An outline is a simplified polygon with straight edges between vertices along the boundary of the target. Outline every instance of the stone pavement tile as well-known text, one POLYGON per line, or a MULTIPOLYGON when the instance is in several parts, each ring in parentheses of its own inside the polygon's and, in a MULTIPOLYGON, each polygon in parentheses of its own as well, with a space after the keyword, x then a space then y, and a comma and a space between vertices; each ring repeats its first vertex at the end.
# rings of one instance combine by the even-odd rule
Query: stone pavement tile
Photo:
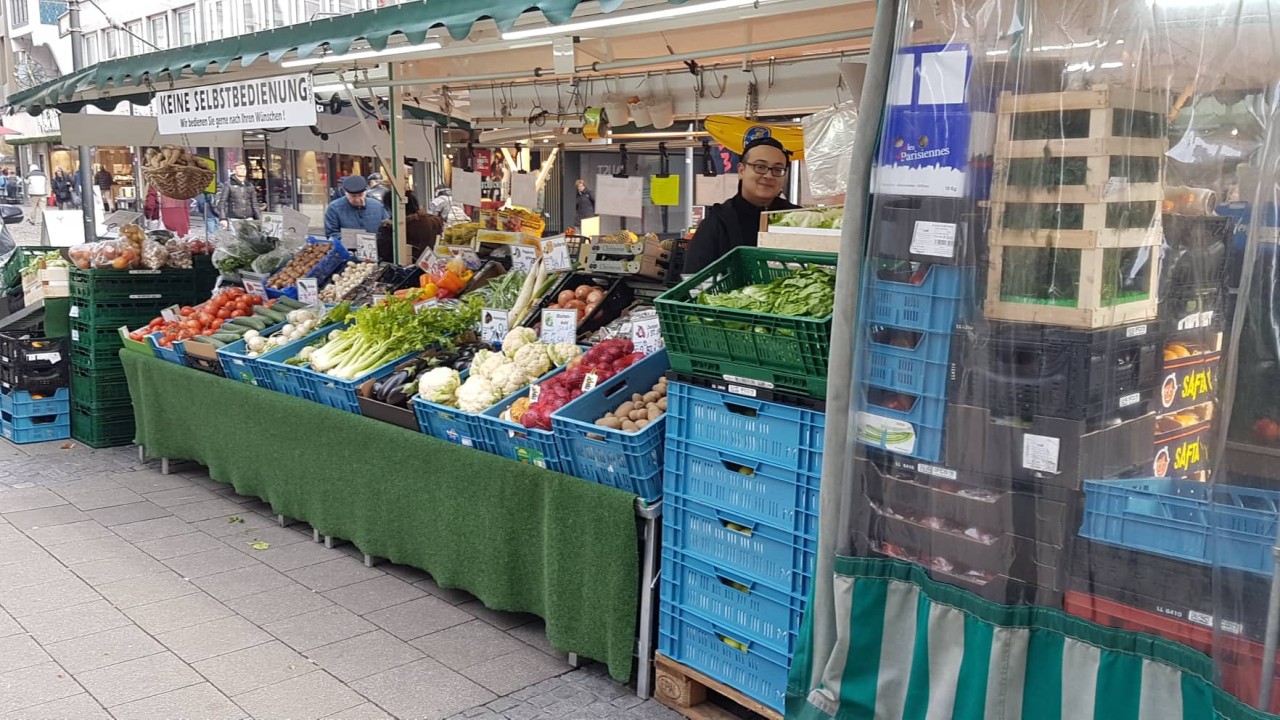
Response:
POLYGON ((108 558, 132 555, 137 552, 135 547, 131 544, 118 537, 112 536, 51 546, 47 551, 64 564, 69 565, 108 558))
POLYGON ((234 613, 231 609, 206 594, 201 592, 130 608, 125 611, 132 620, 149 633, 155 635, 229 616, 234 613))
POLYGON ((53 659, 28 635, 19 634, 0 639, 0 674, 48 662, 53 659))
POLYGON ((25 630, 6 612, 0 609, 0 638, 7 637, 14 634, 25 633, 25 630))
POLYGON ((299 652, 303 652, 375 630, 375 626, 346 609, 338 606, 333 606, 284 619, 263 625, 264 629, 299 652))
POLYGON ((288 718, 292 720, 309 720, 322 718, 363 704, 366 700, 342 683, 323 671, 317 671, 233 697, 237 704, 258 718, 288 718))
POLYGON ((225 602, 250 595, 295 584, 286 575, 267 566, 256 563, 248 567, 194 579, 193 583, 217 599, 225 602))
POLYGON ((171 514, 168 510, 146 501, 89 511, 89 515, 104 526, 113 527, 130 524, 167 517, 171 514))
POLYGON ((355 707, 326 717, 324 720, 397 720, 387 712, 383 710, 373 703, 364 703, 355 707))
POLYGON ((254 512, 241 512, 197 522, 191 525, 196 529, 202 531, 214 537, 223 537, 254 528, 276 527, 274 522, 254 512))
POLYGON ((311 650, 307 653, 308 657, 319 664, 336 677, 347 683, 424 658, 421 652, 380 629, 364 634, 311 650))
POLYGON ((456 713, 497 699, 493 693, 431 659, 424 659, 354 682, 351 686, 369 699, 396 716, 406 718, 444 718, 456 713))
POLYGON ((319 594, 295 583, 290 585, 228 601, 227 605, 235 611, 249 620, 261 625, 333 605, 330 601, 319 594))
POLYGON ((83 581, 73 575, 67 579, 0 592, 0 605, 14 617, 19 618, 59 608, 65 608, 101 599, 101 595, 83 581))
POLYGON ((192 668, 171 653, 162 652, 155 654, 94 670, 76 674, 76 679, 105 707, 109 708, 199 683, 202 679, 192 668))
POLYGON ((20 710, 13 713, 0 714, 0 720, 112 720, 110 716, 92 696, 80 690, 77 684, 78 694, 20 710))
POLYGON ((118 720, 172 720, 176 718, 189 718, 201 720, 241 720, 248 718, 248 714, 210 684, 201 683, 111 708, 111 714, 118 720))
POLYGON ((429 579, 414 583, 415 586, 445 601, 452 605, 461 605, 477 599, 466 590, 454 588, 444 588, 438 585, 435 580, 429 579))
POLYGON ((260 501, 256 496, 248 495, 239 495, 231 485, 226 485, 213 491, 217 496, 235 503, 242 505, 260 501))
POLYGON ((106 477, 97 477, 63 482, 49 488, 70 502, 70 496, 77 495, 83 495, 88 493, 109 490, 122 489, 122 485, 106 477))
POLYGON ((385 575, 322 593, 328 598, 357 614, 362 615, 406 602, 426 597, 425 592, 403 581, 390 576, 385 575))
POLYGON ((464 675, 498 695, 505 695, 540 681, 561 675, 572 670, 565 662, 550 656, 532 647, 524 647, 509 654, 477 664, 461 671, 464 675))
POLYGON ((265 551, 255 552, 253 556, 262 562, 278 570, 287 571, 332 560, 337 556, 334 551, 326 548, 322 544, 314 543, 297 543, 278 547, 274 546, 265 551))
POLYGON ((193 594, 199 592, 199 588, 195 586, 189 581, 168 570, 155 574, 97 586, 96 590, 118 608, 123 609, 136 607, 193 594))
POLYGON ((299 531, 292 526, 284 528, 274 525, 266 527, 251 527, 231 533, 221 537, 222 542, 235 549, 246 554, 256 555, 262 551, 257 550, 252 547, 254 543, 264 542, 273 547, 280 547, 303 542, 311 542, 312 538, 309 532, 305 534, 299 531))
POLYGON ((46 645, 45 649, 60 665, 73 674, 77 674, 155 654, 164 650, 161 644, 133 624, 120 627, 56 643, 46 645))
POLYGON ((25 536, 19 534, 16 538, 8 540, 0 540, 0 567, 6 571, 14 564, 40 560, 47 560, 51 559, 45 548, 36 543, 25 536))
POLYGON ((367 614, 366 618, 403 640, 409 641, 472 620, 473 616, 435 597, 427 597, 367 614))
POLYGON ((527 647, 519 640, 479 620, 474 620, 414 640, 411 644, 451 669, 459 671, 527 647))
POLYGON ((46 547, 50 547, 62 544, 113 537, 112 531, 94 521, 87 521, 28 530, 27 535, 33 540, 46 547))
MULTIPOLYGON (((0 674, 0 687, 5 691, 0 693, 0 715, 10 713, 82 693, 83 689, 65 670, 52 661, 41 664, 0 674)), ((17 713, 16 717, 27 717, 26 713, 17 713)))
POLYGON ((109 558, 78 564, 70 568, 73 572, 91 585, 98 586, 162 572, 167 569, 160 562, 138 551, 137 555, 109 558))
POLYGON ((179 505, 218 499, 217 495, 213 492, 188 482, 179 487, 156 492, 146 493, 146 500, 162 507, 168 508, 179 505))
POLYGON ((222 499, 216 499, 174 506, 169 509, 174 515, 188 522, 196 522, 234 514, 243 510, 238 504, 222 499))
POLYGON ((43 558, 31 559, 5 565, 0 572, 0 590, 14 590, 29 586, 36 585, 58 580, 65 580, 71 575, 66 567, 51 556, 46 554, 43 558))
POLYGON ((0 490, 0 513, 7 514, 64 504, 66 500, 52 491, 45 488, 34 487, 20 489, 0 490))
POLYGON ((203 552, 175 557, 164 561, 165 565, 187 578, 197 578, 252 566, 257 564, 253 558, 237 552, 219 543, 219 547, 203 552))
POLYGON ((194 530, 190 524, 176 517, 163 517, 156 519, 152 519, 113 527, 112 531, 124 539, 134 543, 186 534, 194 530))
POLYGON ((272 640, 272 636, 238 615, 223 618, 160 634, 155 637, 183 660, 192 663, 261 644, 272 640))
POLYGON ((221 691, 232 697, 315 671, 318 666, 278 641, 273 641, 195 663, 193 667, 221 691))
POLYGON ((410 584, 430 579, 430 575, 424 571, 414 567, 392 563, 387 563, 378 566, 381 570, 402 580, 410 584))
POLYGON ((194 532, 183 535, 140 542, 136 544, 137 548, 159 560, 168 560, 174 558, 224 548, 223 544, 216 539, 204 533, 198 532, 194 532))
POLYGON ((118 486, 114 488, 75 493, 71 493, 61 487, 54 489, 77 508, 83 511, 88 511, 140 502, 143 500, 142 496, 126 488, 118 486))
POLYGON ((509 630, 508 634, 550 655, 563 659, 567 657, 566 653, 556 650, 547 637, 545 623, 539 619, 525 625, 509 630))
POLYGON ((43 528, 89 520, 90 516, 69 504, 60 505, 5 514, 4 519, 19 529, 26 531, 37 528, 43 528))
POLYGON ((182 488, 190 485, 188 480, 179 476, 173 475, 168 476, 162 475, 156 470, 148 469, 109 476, 110 480, 138 493, 150 493, 177 488, 182 488))
POLYGON ((538 620, 537 616, 526 613, 512 613, 488 609, 479 599, 459 606, 463 610, 502 630, 508 630, 538 620))
POLYGON ((32 636, 45 645, 130 624, 129 619, 103 599, 66 608, 59 603, 51 605, 58 609, 17 618, 32 636))
POLYGON ((286 572, 290 578, 318 592, 323 592, 369 580, 386 576, 380 569, 366 567, 361 561, 338 554, 332 555, 333 559, 286 572))

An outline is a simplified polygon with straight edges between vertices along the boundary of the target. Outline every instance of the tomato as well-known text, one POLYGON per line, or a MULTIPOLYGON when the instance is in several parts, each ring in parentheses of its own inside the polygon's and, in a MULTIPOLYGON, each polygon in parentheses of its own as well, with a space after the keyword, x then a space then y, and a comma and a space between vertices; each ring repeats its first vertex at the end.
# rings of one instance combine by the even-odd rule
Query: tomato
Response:
POLYGON ((160 318, 156 318, 151 321, 150 322, 147 327, 152 328, 158 328, 164 325, 166 321, 161 317, 160 318))
POLYGON ((211 328, 215 330, 220 329, 224 324, 224 320, 221 318, 215 318, 210 325, 211 328))
POLYGON ((140 331, 134 331, 129 334, 129 339, 136 342, 144 342, 145 335, 140 331))
POLYGON ((186 317, 191 315, 196 311, 190 306, 182 306, 179 311, 179 315, 186 317))

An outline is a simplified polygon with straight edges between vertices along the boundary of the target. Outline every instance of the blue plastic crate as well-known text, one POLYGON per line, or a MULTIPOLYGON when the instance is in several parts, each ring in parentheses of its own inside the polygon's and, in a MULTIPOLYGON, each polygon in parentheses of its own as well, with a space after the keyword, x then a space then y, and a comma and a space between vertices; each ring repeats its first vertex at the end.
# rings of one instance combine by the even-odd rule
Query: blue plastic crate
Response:
POLYGON ((691 610, 706 619, 721 625, 738 636, 758 642, 790 657, 794 652, 807 599, 776 590, 746 577, 670 548, 664 548, 662 556, 661 595, 663 602, 691 610))
MULTIPOLYGON (((866 407, 855 414, 855 430, 858 442, 873 447, 931 462, 942 462, 945 430, 941 427, 933 427, 903 419, 905 414, 880 407, 866 407), (909 433, 907 438, 895 437, 894 432, 909 433)), ((945 400, 936 400, 937 402, 945 404, 945 400)))
POLYGON ((459 409, 428 401, 419 396, 415 396, 412 403, 422 432, 427 435, 458 444, 479 449, 488 452, 493 452, 488 434, 479 416, 463 412, 459 409))
POLYGON ((811 539, 817 539, 820 473, 804 473, 741 457, 731 452, 684 441, 669 435, 666 441, 666 457, 663 488, 667 495, 675 494, 811 539))
POLYGON ((778 711, 783 712, 790 658, 758 642, 745 638, 731 630, 701 617, 692 611, 663 602, 660 607, 659 636, 659 651, 667 657, 728 686, 778 711))
MULTIPOLYGON (((252 358, 247 355, 246 342, 243 338, 217 349, 218 358, 223 368, 225 377, 235 381, 270 388, 266 369, 258 361, 261 356, 252 358)), ((268 336, 283 328, 286 323, 280 323, 262 331, 262 335, 268 336)))
POLYGON ((669 368, 666 352, 662 351, 649 356, 566 405, 552 415, 553 432, 560 445, 566 473, 633 493, 647 500, 657 499, 662 493, 662 464, 666 414, 635 433, 595 426, 594 421, 612 411, 636 393, 643 394, 651 390, 669 368))
POLYGON ((785 468, 814 473, 821 473, 826 414, 788 405, 747 398, 679 382, 670 382, 668 388, 667 436, 725 450, 743 457, 760 460, 785 468))
POLYGON ((1085 514, 1080 534, 1094 541, 1158 554, 1197 563, 1233 568, 1270 576, 1274 567, 1272 551, 1280 521, 1280 492, 1178 480, 1146 478, 1129 480, 1086 480, 1084 486, 1086 495, 1085 514))
POLYGON ((297 355, 305 347, 326 336, 334 330, 340 328, 343 324, 330 324, 301 339, 282 346, 260 356, 257 360, 262 373, 257 384, 282 393, 312 401, 317 401, 315 389, 311 382, 310 373, 299 366, 288 365, 284 362, 297 355))
POLYGON ((518 398, 527 394, 527 389, 510 396, 478 416, 492 452, 503 457, 559 472, 565 469, 563 459, 553 431, 526 428, 520 424, 501 419, 500 415, 518 398))
POLYGON ((865 332, 864 342, 870 347, 882 353, 933 363, 949 363, 951 359, 953 336, 952 330, 942 331, 924 331, 900 328, 882 324, 869 323, 864 324, 865 332))
POLYGON ((35 393, 23 390, 4 390, 0 396, 0 411, 18 417, 30 417, 62 414, 70 411, 70 392, 68 388, 62 387, 50 393, 35 393))
POLYGON ((70 413, 66 412, 60 415, 50 416, 55 421, 42 423, 31 423, 32 418, 15 418, 8 414, 0 413, 0 431, 6 439, 18 444, 32 443, 68 439, 71 435, 70 413), (23 424, 23 420, 29 421, 23 424))
MULTIPOLYGON (((309 237, 308 243, 332 242, 332 248, 321 261, 314 266, 304 277, 317 279, 317 287, 323 287, 333 274, 350 260, 351 256, 340 241, 332 241, 309 237)), ((296 283, 282 290, 278 290, 268 287, 266 289, 269 298, 287 297, 296 300, 298 296, 296 283)))
POLYGON ((713 507, 669 491, 664 498, 664 545, 687 553, 705 561, 795 595, 807 597, 811 587, 816 561, 817 540, 788 532, 723 509, 713 507))
POLYGON ((182 343, 173 343, 172 348, 166 348, 159 345, 157 341, 163 337, 163 333, 156 332, 146 336, 148 344, 153 348, 156 357, 171 363, 185 366, 184 356, 185 352, 182 343))
POLYGON ((966 307, 975 276, 973 268, 932 265, 925 272, 923 282, 917 284, 879 279, 874 273, 867 275, 865 298, 866 320, 872 323, 889 325, 910 330, 950 332, 966 307))
POLYGON ((10 424, 17 430, 32 430, 70 422, 70 407, 68 403, 61 412, 35 416, 19 416, 9 413, 0 414, 4 421, 10 424))
POLYGON ((311 386, 315 401, 321 404, 355 414, 361 414, 357 392, 358 386, 372 379, 381 379, 390 375, 395 371, 396 366, 417 355, 420 351, 414 351, 352 380, 342 380, 309 368, 301 369, 311 386))

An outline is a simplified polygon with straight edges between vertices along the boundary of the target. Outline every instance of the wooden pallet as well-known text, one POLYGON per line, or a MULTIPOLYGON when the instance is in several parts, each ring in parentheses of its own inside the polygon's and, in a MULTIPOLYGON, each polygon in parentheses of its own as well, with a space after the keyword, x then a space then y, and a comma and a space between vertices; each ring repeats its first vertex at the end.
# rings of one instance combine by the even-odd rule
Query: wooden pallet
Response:
MULTIPOLYGON (((1152 182, 1130 182, 1128 178, 1111 176, 1111 161, 1113 156, 1104 154, 1085 156, 1085 182, 1081 184, 1061 185, 1054 187, 1029 187, 1008 184, 1011 161, 1025 159, 1006 156, 1002 157, 993 163, 991 200, 999 202, 1020 202, 1073 204, 1111 202, 1163 201, 1165 194, 1162 173, 1152 182)), ((1044 159, 1042 153, 1026 160, 1039 161, 1044 159)))
POLYGON ((736 715, 708 701, 708 693, 713 693, 729 700, 744 709, 770 720, 782 720, 782 714, 757 701, 752 699, 733 689, 658 653, 655 657, 656 671, 655 698, 658 702, 691 720, 739 720, 736 715))
POLYGON ((1165 97, 1157 94, 1138 92, 1123 88, 1100 87, 1092 90, 1019 95, 1007 92, 1001 94, 998 104, 995 152, 1001 158, 1132 156, 1159 157, 1167 151, 1167 140, 1162 137, 1140 137, 1113 135, 1114 112, 1148 112, 1163 117, 1168 107, 1165 97), (1086 136, 1075 138, 1050 137, 1033 139, 1013 139, 1013 127, 1016 116, 1023 113, 1066 112, 1086 110, 1090 113, 1089 130, 1086 136))
MULTIPOLYGON (((992 201, 989 205, 991 210, 989 245, 1050 248, 1054 247, 1084 249, 1097 248, 1126 248, 1161 245, 1163 238, 1161 226, 1154 222, 1149 226, 1119 229, 1106 227, 1107 203, 1083 203, 1082 229, 1039 228, 1035 229, 1002 228, 1005 210, 1008 205, 1025 204, 992 201)), ((1159 205, 1155 204, 1153 218, 1158 215, 1159 205)))

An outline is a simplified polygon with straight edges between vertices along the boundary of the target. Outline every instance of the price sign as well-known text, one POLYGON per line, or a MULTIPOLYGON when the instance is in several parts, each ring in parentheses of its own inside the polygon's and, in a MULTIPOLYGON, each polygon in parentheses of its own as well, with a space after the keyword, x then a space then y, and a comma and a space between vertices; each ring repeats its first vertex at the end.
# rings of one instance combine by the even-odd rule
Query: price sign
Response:
POLYGON ((378 262, 377 240, 375 234, 367 233, 361 233, 356 236, 356 257, 360 260, 370 262, 378 262))
POLYGON ((427 247, 420 256, 417 262, 417 266, 425 273, 431 273, 435 271, 437 267, 443 264, 432 248, 427 247))
POLYGON ((482 312, 481 331, 482 340, 487 343, 496 344, 501 342, 505 337, 508 331, 509 314, 507 310, 484 308, 482 312))
POLYGON ((261 214, 261 221, 263 236, 278 239, 282 237, 284 226, 284 217, 282 213, 270 212, 261 214))
POLYGON ((307 305, 318 305, 318 280, 315 278, 300 278, 296 284, 299 301, 307 305))
POLYGON ((564 234, 541 240, 542 253, 548 272, 562 272, 572 270, 572 263, 568 251, 564 234))
POLYGON ((161 310, 161 317, 167 322, 175 322, 179 319, 178 306, 175 305, 161 310))
POLYGON ((384 294, 376 293, 371 295, 371 301, 373 305, 378 305, 384 303, 388 297, 384 294))
POLYGON ((659 321, 656 315, 648 314, 642 317, 632 317, 631 338, 636 352, 640 352, 647 355, 655 353, 664 348, 664 343, 661 333, 659 321))
POLYGON ((529 388, 529 394, 528 396, 531 403, 537 402, 540 395, 540 385, 536 384, 532 384, 529 388))
POLYGON ((419 302, 414 305, 414 310, 415 314, 419 313, 426 309, 433 308, 438 305, 438 300, 435 298, 429 298, 429 299, 419 302))
POLYGON ((584 378, 581 388, 583 393, 588 392, 595 388, 599 381, 598 373, 594 372, 589 372, 584 378))
POLYGON ((243 281, 244 287, 247 293, 266 299, 268 298, 265 285, 262 281, 256 280, 244 279, 243 281))
POLYGON ((71 338, 73 342, 80 342, 80 334, 78 330, 73 328, 71 331, 71 338))
POLYGON ((575 342, 577 333, 577 310, 566 310, 544 309, 542 313, 541 342, 551 344, 561 342, 575 342))
POLYGON ((477 253, 473 249, 465 247, 450 247, 451 254, 456 258, 463 261, 467 268, 473 270, 479 269, 483 264, 483 262, 477 253))
POLYGON ((511 246, 511 253, 513 269, 529 273, 538 259, 538 248, 528 245, 518 244, 511 246))

